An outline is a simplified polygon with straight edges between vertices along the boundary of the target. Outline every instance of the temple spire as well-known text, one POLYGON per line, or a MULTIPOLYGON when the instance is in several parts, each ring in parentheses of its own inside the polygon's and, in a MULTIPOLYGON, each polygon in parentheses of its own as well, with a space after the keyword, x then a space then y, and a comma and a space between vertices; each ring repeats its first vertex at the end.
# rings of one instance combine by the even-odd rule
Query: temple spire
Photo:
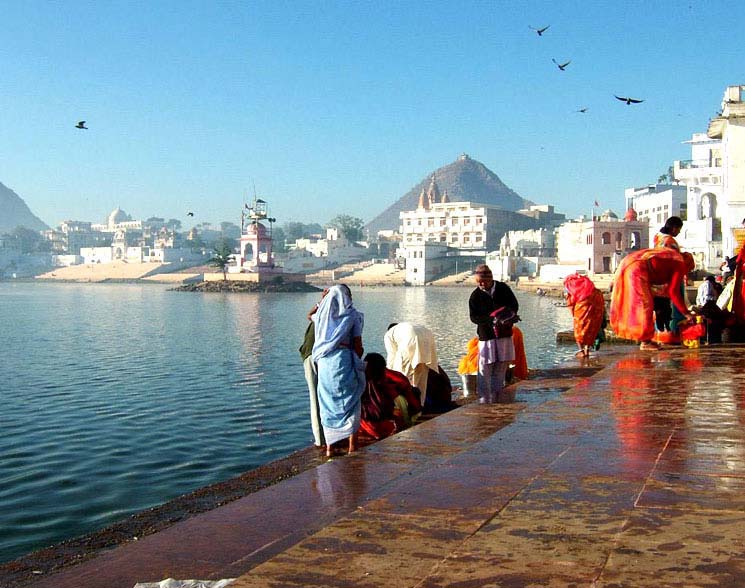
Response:
POLYGON ((419 197, 418 207, 416 208, 421 209, 425 209, 427 208, 425 198, 425 191, 423 187, 419 197))
POLYGON ((435 179, 435 174, 432 174, 430 185, 427 192, 428 207, 431 207, 432 205, 441 201, 441 195, 435 179))

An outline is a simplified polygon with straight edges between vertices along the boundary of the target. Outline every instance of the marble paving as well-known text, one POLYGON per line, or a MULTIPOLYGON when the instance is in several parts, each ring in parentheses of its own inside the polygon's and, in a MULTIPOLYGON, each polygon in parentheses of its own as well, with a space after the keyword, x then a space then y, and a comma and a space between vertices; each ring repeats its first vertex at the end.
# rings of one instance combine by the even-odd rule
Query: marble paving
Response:
POLYGON ((706 347, 648 352, 617 350, 602 354, 599 360, 519 385, 516 403, 490 406, 468 405, 349 456, 335 459, 281 483, 80 564, 35 581, 32 586, 130 588, 137 581, 158 581, 167 577, 215 579, 236 576, 235 588, 320 586, 327 587, 587 587, 745 586, 745 370, 745 347, 706 347))

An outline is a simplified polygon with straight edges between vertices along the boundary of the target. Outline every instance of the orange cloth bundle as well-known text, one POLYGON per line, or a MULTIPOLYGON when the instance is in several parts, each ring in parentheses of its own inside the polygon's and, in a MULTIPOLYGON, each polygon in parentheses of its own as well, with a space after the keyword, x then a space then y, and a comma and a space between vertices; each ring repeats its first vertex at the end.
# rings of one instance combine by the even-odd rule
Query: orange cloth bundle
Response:
POLYGON ((476 374, 478 371, 478 337, 475 337, 468 341, 466 348, 466 354, 460 361, 458 367, 458 373, 462 375, 467 374, 476 374))
MULTIPOLYGON (((513 341, 515 348, 515 361, 513 371, 514 378, 525 379, 528 377, 528 368, 522 332, 518 327, 513 326, 513 341)), ((475 374, 478 372, 478 337, 475 337, 467 343, 466 350, 466 354, 459 362, 458 369, 458 373, 462 375, 475 374)))

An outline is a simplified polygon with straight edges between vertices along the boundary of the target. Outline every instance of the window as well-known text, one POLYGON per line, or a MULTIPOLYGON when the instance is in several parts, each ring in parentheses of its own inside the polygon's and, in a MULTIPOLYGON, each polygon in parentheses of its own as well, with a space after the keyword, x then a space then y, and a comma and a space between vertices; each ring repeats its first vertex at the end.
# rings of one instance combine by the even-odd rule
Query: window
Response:
POLYGON ((470 224, 470 219, 469 217, 465 217, 463 222, 464 222, 465 226, 466 225, 470 224))
POLYGON ((603 232, 601 238, 601 244, 605 245, 609 245, 611 242, 611 236, 610 232, 603 232))
POLYGON ((593 237, 592 234, 588 234, 586 237, 586 244, 591 245, 592 245, 593 241, 593 237))

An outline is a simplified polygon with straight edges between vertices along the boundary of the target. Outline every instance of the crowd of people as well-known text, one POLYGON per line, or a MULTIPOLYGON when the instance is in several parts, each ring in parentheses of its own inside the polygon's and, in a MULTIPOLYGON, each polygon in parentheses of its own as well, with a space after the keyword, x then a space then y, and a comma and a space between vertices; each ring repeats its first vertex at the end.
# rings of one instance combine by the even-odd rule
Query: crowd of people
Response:
MULTIPOLYGON (((375 351, 365 354, 362 342, 364 315, 355 308, 349 286, 338 284, 323 291, 320 301, 308 313, 308 324, 300 351, 308 386, 311 422, 314 444, 331 457, 344 448, 350 453, 357 449, 359 432, 373 439, 381 439, 411 426, 423 415, 442 413, 454 407, 451 382, 438 360, 434 333, 426 327, 408 322, 391 323, 386 330, 383 343, 387 357, 375 351)), ((469 317, 476 326, 478 340, 477 349, 478 390, 480 403, 498 402, 506 383, 508 367, 516 362, 521 373, 528 372, 521 338, 516 353, 512 326, 519 320, 517 299, 507 283, 495 281, 487 264, 476 267, 476 287, 469 298, 469 317)))
MULTIPOLYGON (((321 299, 308 314, 309 322, 300 351, 308 384, 313 442, 332 457, 344 442, 349 453, 357 449, 359 432, 378 440, 411 426, 421 415, 445 412, 453 407, 451 381, 438 362, 435 337, 430 329, 409 322, 391 323, 384 336, 385 357, 376 351, 365 355, 362 340, 365 316, 355 308, 349 287, 340 283, 323 291, 321 299)), ((603 295, 587 275, 573 274, 564 280, 566 303, 572 314, 578 357, 585 359, 602 344, 608 319, 616 336, 637 341, 642 351, 660 349, 660 335, 704 323, 708 342, 719 342, 724 328, 745 325, 745 243, 736 257, 724 259, 720 280, 707 275, 697 291, 695 305, 689 306, 686 299, 687 276, 696 268, 692 254, 682 251, 676 239, 684 225, 680 217, 670 217, 654 238, 653 247, 634 251, 623 258, 614 275, 609 313, 603 295)), ((478 401, 483 404, 499 402, 511 367, 525 375, 527 368, 521 334, 514 324, 520 320, 518 301, 508 283, 495 280, 489 266, 481 264, 474 271, 476 285, 468 300, 469 320, 476 325, 476 338, 468 345, 477 378, 478 401)))
POLYGON ((688 252, 683 252, 676 239, 684 225, 682 219, 673 215, 654 237, 653 247, 633 252, 623 259, 615 274, 611 302, 610 315, 612 330, 620 337, 638 341, 642 350, 658 350, 661 346, 660 341, 670 342, 692 333, 710 343, 721 343, 723 330, 730 328, 735 339, 745 323, 745 298, 743 290, 742 275, 745 264, 745 242, 735 258, 727 256, 722 264, 720 282, 715 275, 706 275, 697 290, 695 304, 689 305, 685 295, 688 277, 695 268, 694 257, 688 252))

